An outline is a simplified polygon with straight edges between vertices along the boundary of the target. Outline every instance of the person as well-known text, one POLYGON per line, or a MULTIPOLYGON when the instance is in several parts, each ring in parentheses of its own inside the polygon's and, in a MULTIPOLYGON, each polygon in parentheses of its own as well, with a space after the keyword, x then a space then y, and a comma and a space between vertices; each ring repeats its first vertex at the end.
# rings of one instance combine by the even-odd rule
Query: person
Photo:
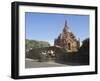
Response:
POLYGON ((55 55, 53 50, 50 51, 52 57, 56 56, 55 55))
POLYGON ((47 55, 49 61, 53 60, 55 56, 54 51, 52 50, 48 50, 47 55))

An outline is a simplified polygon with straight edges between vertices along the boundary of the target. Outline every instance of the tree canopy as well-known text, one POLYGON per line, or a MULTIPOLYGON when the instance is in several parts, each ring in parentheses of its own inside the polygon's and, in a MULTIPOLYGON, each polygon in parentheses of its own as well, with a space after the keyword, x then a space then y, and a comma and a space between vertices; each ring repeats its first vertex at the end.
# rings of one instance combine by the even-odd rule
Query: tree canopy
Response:
POLYGON ((49 47, 51 45, 49 43, 45 41, 41 41, 33 40, 26 39, 25 41, 25 45, 26 49, 27 50, 31 48, 38 48, 49 47))

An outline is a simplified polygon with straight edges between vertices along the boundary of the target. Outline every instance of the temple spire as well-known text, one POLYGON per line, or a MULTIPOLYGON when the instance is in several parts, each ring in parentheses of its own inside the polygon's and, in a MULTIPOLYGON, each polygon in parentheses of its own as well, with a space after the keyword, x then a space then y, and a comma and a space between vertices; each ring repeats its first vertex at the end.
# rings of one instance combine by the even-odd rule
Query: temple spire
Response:
POLYGON ((66 32, 68 31, 69 27, 67 25, 67 21, 65 19, 65 25, 63 31, 66 32))
POLYGON ((65 27, 67 27, 67 21, 65 19, 65 27))

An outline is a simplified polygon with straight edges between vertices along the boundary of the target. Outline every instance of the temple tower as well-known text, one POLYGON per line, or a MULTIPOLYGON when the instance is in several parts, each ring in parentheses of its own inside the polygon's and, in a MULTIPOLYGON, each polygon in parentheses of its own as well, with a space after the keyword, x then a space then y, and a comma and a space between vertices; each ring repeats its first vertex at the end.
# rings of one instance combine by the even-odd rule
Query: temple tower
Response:
POLYGON ((66 19, 65 22, 64 28, 62 32, 62 34, 61 32, 57 39, 55 39, 54 44, 56 46, 63 48, 67 50, 67 52, 73 52, 78 51, 78 50, 80 46, 80 41, 76 39, 76 38, 73 33, 69 31, 69 29, 66 19))

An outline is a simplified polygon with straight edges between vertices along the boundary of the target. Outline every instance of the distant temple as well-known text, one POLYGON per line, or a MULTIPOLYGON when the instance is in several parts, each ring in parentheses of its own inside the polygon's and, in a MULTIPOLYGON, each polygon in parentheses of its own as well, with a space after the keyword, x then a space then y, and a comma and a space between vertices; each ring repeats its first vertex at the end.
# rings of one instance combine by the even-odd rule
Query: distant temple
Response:
POLYGON ((73 33, 69 31, 69 28, 67 24, 67 21, 65 19, 65 25, 62 33, 59 35, 57 39, 55 39, 54 44, 54 46, 57 46, 63 48, 67 50, 67 52, 74 52, 78 51, 79 47, 80 47, 80 43, 79 39, 77 40, 73 33))

